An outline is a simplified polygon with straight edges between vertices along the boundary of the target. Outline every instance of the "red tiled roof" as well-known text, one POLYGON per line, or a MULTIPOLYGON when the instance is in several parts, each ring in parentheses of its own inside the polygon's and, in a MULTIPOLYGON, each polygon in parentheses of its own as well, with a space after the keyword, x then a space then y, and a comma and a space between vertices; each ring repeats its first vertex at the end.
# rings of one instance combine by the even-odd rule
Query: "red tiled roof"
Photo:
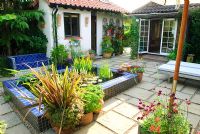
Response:
POLYGON ((82 8, 94 9, 103 10, 115 12, 128 13, 128 11, 127 11, 123 8, 119 6, 116 5, 116 4, 109 2, 108 3, 100 1, 101 0, 46 0, 51 4, 53 4, 64 5, 73 7, 82 8))

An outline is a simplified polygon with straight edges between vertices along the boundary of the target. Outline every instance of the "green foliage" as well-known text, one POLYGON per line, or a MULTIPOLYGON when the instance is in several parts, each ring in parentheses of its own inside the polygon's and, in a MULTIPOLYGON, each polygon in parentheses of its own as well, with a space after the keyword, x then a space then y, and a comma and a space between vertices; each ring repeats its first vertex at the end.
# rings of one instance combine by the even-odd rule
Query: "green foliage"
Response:
POLYGON ((83 58, 85 56, 82 51, 80 45, 76 46, 72 45, 70 46, 70 50, 71 58, 74 59, 79 58, 83 58))
POLYGON ((96 54, 96 51, 94 50, 89 50, 89 54, 96 54))
POLYGON ((84 113, 86 114, 92 112, 93 112, 102 108, 102 104, 100 102, 101 98, 102 100, 104 96, 104 93, 101 87, 102 86, 96 85, 90 85, 86 87, 82 95, 82 98, 84 102, 84 113))
POLYGON ((113 77, 113 74, 108 64, 104 64, 100 66, 98 74, 101 79, 109 79, 113 77))
POLYGON ((113 42, 112 40, 113 44, 113 47, 115 55, 116 54, 122 54, 123 52, 123 47, 122 40, 121 39, 113 38, 113 42))
POLYGON ((170 118, 166 115, 168 109, 166 109, 162 107, 157 107, 154 113, 147 118, 149 119, 144 120, 144 121, 141 126, 141 134, 153 134, 157 132, 151 132, 150 128, 154 128, 151 126, 154 126, 156 131, 156 128, 160 128, 160 134, 189 134, 190 130, 190 126, 188 121, 187 120, 181 113, 175 114, 170 118), (156 121, 156 117, 158 119, 159 117, 159 122, 156 121))
POLYGON ((195 56, 195 62, 199 61, 200 59, 200 46, 199 48, 200 44, 200 28, 199 30, 200 24, 200 9, 198 8, 199 9, 194 9, 190 11, 190 16, 189 23, 188 34, 189 34, 187 38, 187 42, 192 45, 192 48, 188 49, 187 48, 186 55, 189 54, 194 54, 195 56))
POLYGON ((15 20, 16 19, 16 15, 12 14, 7 14, 3 15, 0 15, 0 22, 4 21, 15 20))
POLYGON ((0 121, 0 134, 5 134, 6 129, 7 125, 4 121, 0 121))
POLYGON ((21 75, 17 80, 17 84, 24 84, 28 83, 33 84, 37 82, 38 81, 32 73, 28 73, 28 74, 21 75))
POLYGON ((64 65, 67 59, 68 54, 66 48, 65 50, 65 46, 63 45, 58 45, 56 48, 55 46, 51 52, 51 59, 55 65, 64 65))
MULTIPOLYGON (((46 36, 43 33, 38 26, 40 22, 44 22, 43 15, 45 14, 41 11, 37 10, 24 10, 22 5, 20 8, 11 7, 13 9, 5 10, 5 14, 1 15, 0 18, 0 28, 1 26, 0 33, 0 48, 4 48, 3 49, 0 53, 3 55, 24 54, 36 52, 46 52, 46 48, 47 40, 46 36)), ((17 6, 21 5, 18 3, 20 5, 15 5, 17 6)))
POLYGON ((171 51, 167 57, 168 60, 176 60, 177 53, 177 49, 175 49, 171 51))
POLYGON ((102 44, 101 42, 102 48, 103 53, 110 53, 114 52, 114 49, 112 47, 111 37, 108 36, 104 36, 103 39, 102 44))
POLYGON ((4 76, 5 77, 10 77, 11 75, 10 76, 10 71, 6 70, 6 68, 10 68, 8 61, 8 58, 6 57, 0 57, 0 75, 4 76))
POLYGON ((11 101, 12 99, 11 95, 4 95, 3 97, 5 102, 7 103, 11 101))
POLYGON ((132 18, 132 21, 130 31, 129 33, 125 34, 125 38, 127 41, 129 45, 130 43, 131 49, 131 59, 133 59, 137 58, 138 52, 139 36, 139 25, 137 21, 136 22, 136 18, 132 18))
POLYGON ((145 71, 143 67, 136 67, 132 69, 131 72, 134 73, 144 73, 145 71))
MULTIPOLYGON (((50 72, 44 65, 39 72, 31 68, 32 72, 39 81, 39 84, 29 85, 32 92, 37 98, 35 100, 36 104, 38 104, 40 109, 42 104, 44 104, 46 110, 48 114, 47 113, 47 118, 49 118, 53 124, 61 127, 73 127, 77 125, 78 125, 80 119, 83 114, 83 103, 80 96, 81 94, 81 88, 79 87, 80 83, 81 77, 77 72, 71 71, 70 72, 68 68, 66 68, 64 73, 58 73, 58 72, 54 65, 52 65, 51 70, 50 72)), ((29 100, 32 98, 26 98, 29 100)))
POLYGON ((89 58, 84 59, 86 58, 76 58, 74 61, 74 62, 73 66, 75 70, 77 70, 79 72, 86 71, 87 72, 91 72, 93 65, 92 64, 92 60, 89 58))

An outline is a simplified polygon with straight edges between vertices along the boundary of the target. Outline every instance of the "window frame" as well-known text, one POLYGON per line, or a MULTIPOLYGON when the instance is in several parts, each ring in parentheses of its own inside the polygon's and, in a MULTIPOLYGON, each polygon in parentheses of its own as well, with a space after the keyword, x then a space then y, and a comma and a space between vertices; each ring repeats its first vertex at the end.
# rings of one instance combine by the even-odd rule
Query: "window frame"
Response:
POLYGON ((80 14, 76 13, 67 13, 65 12, 63 17, 64 25, 64 36, 65 38, 70 37, 80 37, 80 14), (77 32, 78 34, 77 35, 73 35, 73 32, 71 31, 73 31, 72 18, 73 15, 77 15, 78 20, 77 18, 77 25, 78 23, 77 28, 77 32), (70 22, 69 26, 70 24, 70 35, 68 35, 66 34, 65 23, 65 17, 68 16, 69 16, 70 20, 69 24, 70 22))

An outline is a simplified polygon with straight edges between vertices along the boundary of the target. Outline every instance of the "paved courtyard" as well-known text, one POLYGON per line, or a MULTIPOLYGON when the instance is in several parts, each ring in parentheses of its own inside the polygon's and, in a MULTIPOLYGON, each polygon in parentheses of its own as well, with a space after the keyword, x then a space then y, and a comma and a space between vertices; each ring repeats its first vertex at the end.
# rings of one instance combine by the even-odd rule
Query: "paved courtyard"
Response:
MULTIPOLYGON (((159 74, 157 68, 163 63, 152 61, 143 60, 141 61, 132 60, 126 55, 120 56, 105 60, 106 59, 94 61, 97 64, 101 64, 108 63, 113 68, 118 68, 123 63, 130 63, 134 65, 145 65, 145 71, 142 82, 114 97, 105 102, 105 105, 102 112, 94 122, 87 126, 81 128, 74 134, 137 134, 138 128, 138 124, 137 117, 141 114, 137 107, 138 101, 139 98, 147 102, 152 101, 155 97, 157 91, 162 90, 164 93, 169 94, 172 83, 167 83, 167 76, 163 74, 159 74)), ((185 107, 183 101, 186 99, 190 99, 192 103, 189 107, 189 113, 188 118, 193 126, 193 134, 200 129, 200 86, 199 82, 193 81, 191 80, 181 79, 178 85, 177 90, 177 96, 179 99, 182 106, 185 107)), ((1 94, 0 99, 0 120, 5 120, 8 124, 7 134, 17 134, 15 133, 24 134, 30 134, 30 131, 34 133, 36 132, 29 127, 27 128, 16 113, 17 111, 12 109, 8 103, 5 103, 3 98, 1 94)), ((55 134, 51 129, 44 133, 47 134, 55 134)), ((1 87, 1 92, 3 92, 1 87)))

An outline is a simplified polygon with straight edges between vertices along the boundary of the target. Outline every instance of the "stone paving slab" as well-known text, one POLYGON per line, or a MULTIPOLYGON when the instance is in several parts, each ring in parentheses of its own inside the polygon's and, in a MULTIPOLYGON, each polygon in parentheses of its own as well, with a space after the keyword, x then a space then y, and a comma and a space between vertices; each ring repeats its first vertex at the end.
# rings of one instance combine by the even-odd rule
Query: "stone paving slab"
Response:
POLYGON ((128 100, 127 103, 129 103, 133 105, 137 106, 139 102, 139 99, 135 98, 132 98, 128 100))
POLYGON ((192 97, 191 102, 193 102, 199 104, 200 104, 200 94, 196 94, 192 97))
POLYGON ((96 122, 94 122, 90 124, 82 128, 80 128, 82 129, 74 133, 75 134, 114 134, 114 132, 113 132, 100 124, 96 122))
POLYGON ((114 111, 120 113, 120 114, 125 116, 129 118, 133 118, 136 114, 140 112, 138 108, 137 107, 127 103, 124 103, 118 106, 113 109, 114 111))
POLYGON ((136 87, 148 90, 153 90, 156 86, 157 85, 149 82, 146 82, 142 81, 141 83, 137 84, 137 86, 136 87))
POLYGON ((7 128, 9 128, 19 124, 20 122, 21 124, 21 121, 17 115, 16 113, 12 112, 4 115, 2 115, 0 116, 0 120, 4 120, 6 122, 7 126, 7 128))
POLYGON ((112 98, 108 100, 104 103, 104 109, 103 107, 102 111, 106 112, 112 109, 121 103, 122 103, 122 101, 114 98, 112 98))
POLYGON ((138 127, 140 126, 137 125, 135 126, 129 130, 126 134, 138 134, 138 127))
POLYGON ((5 103, 7 104, 2 104, 0 107, 0 115, 2 115, 13 111, 9 104, 5 103))
POLYGON ((125 101, 131 99, 131 97, 122 93, 118 95, 114 97, 114 98, 118 99, 122 101, 125 101))
POLYGON ((103 115, 97 119, 97 123, 98 122, 103 125, 107 127, 113 131, 119 134, 123 134, 127 131, 133 126, 136 124, 133 120, 127 118, 115 112, 111 111, 109 111, 109 112, 103 115))
POLYGON ((164 74, 161 74, 157 73, 151 76, 152 77, 156 79, 163 80, 167 80, 168 78, 168 76, 164 74))
MULTIPOLYGON (((158 86, 171 89, 172 87, 172 83, 170 83, 166 81, 165 81, 158 86)), ((175 90, 180 91, 183 89, 184 85, 183 84, 179 84, 178 82, 177 87, 177 89, 175 90)))
POLYGON ((153 95, 153 92, 151 92, 147 90, 135 87, 133 88, 132 88, 124 92, 124 94, 131 96, 135 98, 141 99, 144 100, 148 99, 149 97, 153 95))
POLYGON ((147 77, 148 76, 143 76, 142 82, 143 81, 147 82, 151 82, 155 81, 155 78, 147 77))
POLYGON ((190 100, 192 96, 191 94, 187 94, 177 91, 176 93, 176 97, 180 99, 185 100, 187 99, 190 100))
POLYGON ((186 86, 180 91, 187 94, 191 94, 191 95, 195 94, 195 93, 197 89, 198 88, 190 86, 186 86))
POLYGON ((31 134, 26 127, 26 126, 23 125, 25 124, 20 124, 18 125, 13 127, 6 130, 6 134, 31 134))
POLYGON ((0 105, 4 104, 5 102, 4 97, 2 96, 0 96, 0 105))

